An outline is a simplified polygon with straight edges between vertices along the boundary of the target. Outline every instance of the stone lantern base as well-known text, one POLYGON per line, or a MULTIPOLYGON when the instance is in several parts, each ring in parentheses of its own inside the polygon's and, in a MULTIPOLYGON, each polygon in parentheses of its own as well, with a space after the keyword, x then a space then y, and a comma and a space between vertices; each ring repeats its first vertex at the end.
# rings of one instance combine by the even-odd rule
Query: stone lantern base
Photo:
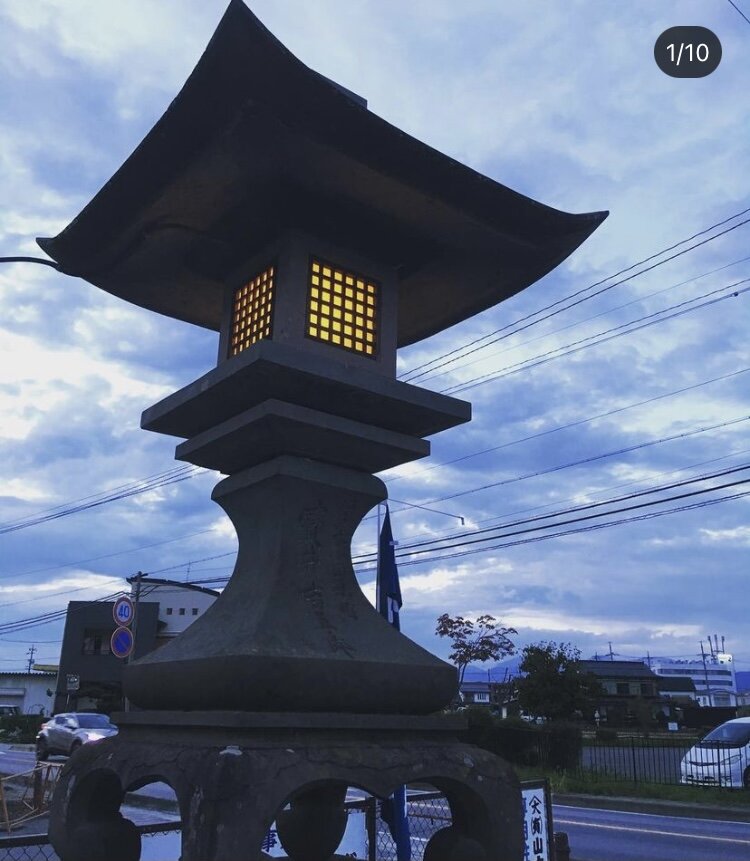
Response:
POLYGON ((119 812, 124 793, 159 780, 168 783, 176 793, 182 822, 182 861, 261 861, 263 840, 274 819, 284 851, 295 861, 328 861, 336 850, 347 824, 344 803, 348 787, 357 787, 384 799, 400 784, 428 783, 445 794, 452 813, 452 825, 437 832, 425 846, 424 861, 517 861, 523 856, 520 788, 516 776, 504 761, 484 750, 456 741, 455 734, 462 722, 443 718, 410 716, 220 712, 139 712, 114 716, 121 729, 118 736, 82 747, 64 768, 54 798, 49 827, 50 841, 63 861, 139 861, 140 840, 136 827, 119 812))

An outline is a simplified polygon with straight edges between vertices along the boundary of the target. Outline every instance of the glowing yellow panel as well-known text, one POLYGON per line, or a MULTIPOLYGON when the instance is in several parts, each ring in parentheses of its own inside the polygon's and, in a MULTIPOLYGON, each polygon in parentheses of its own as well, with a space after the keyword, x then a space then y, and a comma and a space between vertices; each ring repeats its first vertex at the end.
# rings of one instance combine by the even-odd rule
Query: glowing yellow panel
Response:
POLYGON ((378 343, 380 287, 378 283, 334 264, 311 259, 308 287, 307 317, 305 329, 307 336, 362 355, 376 356, 378 343))
POLYGON ((232 315, 230 323, 230 335, 229 354, 233 356, 241 352, 260 340, 271 336, 272 328, 274 293, 274 266, 269 266, 237 289, 234 294, 232 305, 232 315))

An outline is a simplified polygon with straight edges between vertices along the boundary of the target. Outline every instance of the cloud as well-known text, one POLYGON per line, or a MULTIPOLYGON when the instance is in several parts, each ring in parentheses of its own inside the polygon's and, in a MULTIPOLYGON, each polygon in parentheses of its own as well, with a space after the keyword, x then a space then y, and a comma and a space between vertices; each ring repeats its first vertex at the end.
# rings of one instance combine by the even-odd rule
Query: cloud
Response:
MULTIPOLYGON (((740 61, 748 38, 734 9, 691 0, 605 4, 592 0, 508 0, 381 2, 259 0, 251 5, 265 24, 306 63, 368 98, 372 110, 427 143, 541 202, 572 211, 611 209, 611 216, 569 260, 522 295, 399 353, 399 374, 454 350, 548 307, 553 316, 460 361, 436 367, 416 384, 437 390, 502 369, 698 296, 750 275, 744 226, 563 312, 561 300, 636 262, 750 205, 741 179, 750 169, 736 95, 750 90, 750 69, 740 61), (656 35, 679 20, 700 20, 720 35, 725 55, 715 74, 700 80, 672 80, 658 70, 651 55, 656 35)), ((390 504, 400 545, 452 536, 450 543, 473 540, 481 529, 747 462, 743 423, 558 470, 567 463, 731 419, 746 412, 749 377, 738 376, 580 424, 583 419, 728 374, 747 366, 748 295, 744 294, 647 329, 483 383, 458 396, 473 403, 473 422, 432 438, 432 457, 384 474, 393 497, 413 504, 435 500, 433 512, 390 504)), ((139 430, 140 411, 216 365, 217 335, 127 305, 87 284, 38 267, 0 265, 0 522, 9 522, 172 468, 175 440, 139 430)), ((7 0, 0 10, 0 175, 4 202, 0 218, 0 254, 40 254, 33 239, 62 229, 122 163, 167 106, 189 74, 225 8, 224 1, 7 0)), ((401 568, 405 631, 443 655, 447 645, 433 636, 439 613, 491 614, 519 628, 519 643, 564 637, 592 654, 612 646, 621 654, 694 653, 703 630, 718 630, 739 654, 750 653, 741 601, 728 607, 724 595, 744 590, 747 502, 739 500, 652 520, 401 568)), ((0 538, 0 585, 59 609, 68 600, 53 589, 115 590, 103 581, 145 570, 179 578, 228 574, 236 546, 235 530, 208 497, 216 476, 209 474, 0 538), (93 571, 81 560, 122 550, 93 571), (59 579, 38 569, 73 564, 59 579), (213 563, 192 561, 229 553, 213 563)), ((353 555, 375 551, 375 520, 368 520, 354 538, 353 555)), ((372 563, 367 563, 363 589, 373 598, 372 563)))

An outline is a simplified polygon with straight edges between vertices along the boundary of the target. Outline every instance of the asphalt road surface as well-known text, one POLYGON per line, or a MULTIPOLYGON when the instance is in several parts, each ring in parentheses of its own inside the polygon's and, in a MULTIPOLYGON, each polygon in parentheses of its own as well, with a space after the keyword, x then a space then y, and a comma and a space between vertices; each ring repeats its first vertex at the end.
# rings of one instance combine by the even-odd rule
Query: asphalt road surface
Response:
POLYGON ((748 861, 750 857, 750 824, 694 818, 667 816, 553 805, 554 830, 568 832, 571 849, 571 856, 574 861, 748 861))

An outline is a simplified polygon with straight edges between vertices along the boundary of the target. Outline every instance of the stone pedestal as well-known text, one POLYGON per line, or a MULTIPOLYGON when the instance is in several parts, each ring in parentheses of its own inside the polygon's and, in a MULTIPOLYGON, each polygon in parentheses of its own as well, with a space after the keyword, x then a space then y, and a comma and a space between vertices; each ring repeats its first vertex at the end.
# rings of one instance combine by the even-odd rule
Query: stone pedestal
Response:
POLYGON ((114 716, 121 728, 120 735, 82 748, 64 768, 54 799, 49 828, 50 839, 62 861, 139 861, 140 847, 136 829, 118 813, 124 792, 158 780, 168 783, 176 793, 183 825, 182 861, 260 861, 262 841, 274 819, 287 855, 295 861, 328 861, 340 841, 345 825, 343 803, 347 787, 357 787, 384 799, 403 783, 426 783, 444 792, 451 809, 453 825, 436 833, 425 848, 425 857, 437 861, 519 861, 523 854, 520 792, 516 776, 502 760, 483 750, 455 741, 459 720, 405 716, 223 712, 142 712, 114 716), (106 845, 106 855, 95 853, 106 845))
POLYGON ((424 714, 439 710, 456 692, 456 671, 399 633, 373 609, 358 586, 352 567, 350 548, 352 536, 363 515, 387 495, 382 481, 365 473, 297 457, 282 456, 224 479, 216 488, 212 497, 228 512, 239 536, 239 554, 232 579, 217 602, 176 639, 125 668, 125 691, 130 700, 144 708, 197 709, 229 708, 251 711, 282 711, 424 714))

